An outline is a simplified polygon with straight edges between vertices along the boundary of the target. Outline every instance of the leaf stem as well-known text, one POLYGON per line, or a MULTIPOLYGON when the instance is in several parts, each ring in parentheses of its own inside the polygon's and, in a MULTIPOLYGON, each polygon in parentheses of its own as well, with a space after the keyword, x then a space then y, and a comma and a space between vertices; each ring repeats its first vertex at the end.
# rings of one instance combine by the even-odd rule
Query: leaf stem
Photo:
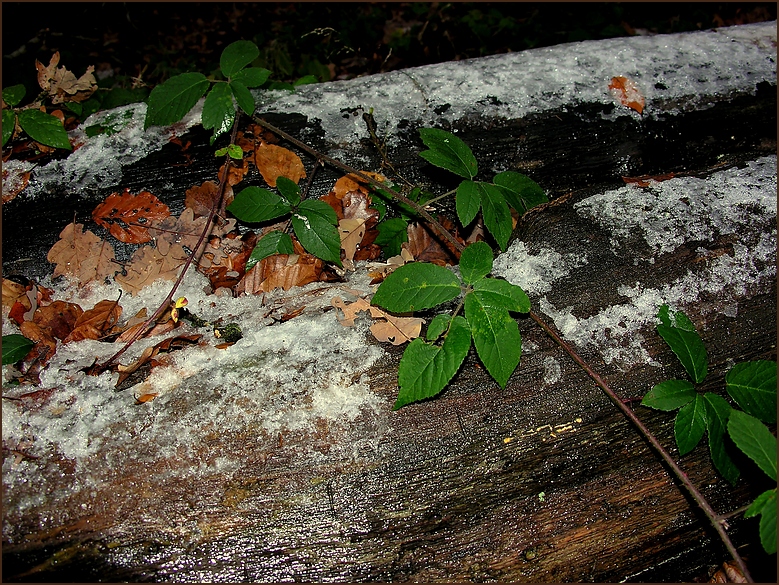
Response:
POLYGON ((426 201, 425 204, 426 206, 436 202, 449 196, 456 193, 456 188, 445 193, 426 201))
POLYGON ((658 440, 636 415, 617 395, 599 375, 585 362, 583 358, 546 323, 531 310, 528 314, 594 381, 603 391, 611 401, 638 430, 670 468, 672 472, 682 484, 706 515, 742 572, 748 582, 754 582, 743 560, 730 539, 723 525, 723 518, 717 514, 705 498, 658 440))

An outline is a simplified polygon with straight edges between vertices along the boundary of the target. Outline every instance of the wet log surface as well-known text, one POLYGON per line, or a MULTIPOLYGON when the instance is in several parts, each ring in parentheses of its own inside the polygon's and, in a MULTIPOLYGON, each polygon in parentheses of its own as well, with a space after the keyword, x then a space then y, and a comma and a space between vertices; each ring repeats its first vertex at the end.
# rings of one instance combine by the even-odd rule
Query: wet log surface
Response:
MULTIPOLYGON (((489 378, 472 353, 440 398, 389 412, 396 394, 396 373, 401 350, 391 350, 370 372, 370 388, 387 402, 381 417, 361 416, 346 430, 335 427, 265 438, 254 431, 207 434, 196 449, 208 470, 192 475, 169 459, 134 458, 93 487, 85 487, 49 508, 45 503, 26 513, 4 510, 3 581, 12 581, 420 581, 686 581, 705 578, 729 556, 713 530, 644 441, 584 373, 528 318, 519 318, 525 351, 520 366, 502 391, 489 378), (228 456, 238 469, 222 475, 213 461, 228 456), (559 375, 549 377, 550 364, 560 367, 559 375)), ((753 95, 719 96, 713 107, 647 121, 628 115, 604 121, 600 104, 513 120, 460 120, 459 131, 481 162, 528 173, 554 197, 553 203, 522 218, 515 235, 531 249, 553 249, 561 254, 586 252, 590 261, 554 290, 555 307, 573 306, 582 318, 622 301, 617 288, 637 282, 670 283, 699 264, 695 249, 724 250, 734 241, 693 242, 656 256, 651 264, 634 261, 647 253, 639 240, 615 251, 609 233, 576 211, 577 202, 622 185, 620 177, 673 172, 702 177, 776 152, 776 86, 764 85, 753 95)), ((733 300, 705 294, 690 315, 707 343, 710 364, 704 390, 721 391, 725 373, 735 360, 776 359, 776 284, 736 295, 737 315, 722 308, 733 300)), ((81 221, 109 189, 88 201, 72 196, 30 202, 20 199, 3 206, 3 271, 38 278, 52 271, 44 256, 74 212, 81 221)), ((187 187, 215 177, 217 167, 205 132, 191 132, 193 164, 182 168, 180 150, 173 144, 124 170, 123 188, 152 188, 176 213, 187 187)), ((642 397, 654 383, 684 374, 667 345, 647 327, 642 346, 660 366, 608 364, 592 346, 578 349, 623 398, 642 397)), ((700 447, 682 459, 682 466, 719 513, 739 509, 767 487, 747 461, 738 461, 748 479, 733 489, 713 470, 706 450, 700 447)), ((735 516, 729 532, 758 580, 776 581, 775 557, 765 557, 756 538, 757 523, 735 516)), ((410 180, 448 183, 453 179, 422 164, 414 127, 389 156, 410 180)), ((673 445, 673 416, 640 408, 640 417, 667 447, 673 445)), ((50 489, 80 481, 67 459, 39 463, 60 469, 58 480, 52 473, 50 489)), ((304 118, 278 115, 267 118, 297 136, 309 124, 304 118)), ((775 217, 757 218, 753 233, 735 234, 745 241, 775 228, 775 217)), ((179 395, 166 406, 184 412, 207 398, 179 395)), ((329 170, 319 173, 311 193, 325 193, 338 175, 329 170)), ((361 154, 381 163, 368 143, 361 154)), ((309 142, 327 152, 330 146, 309 138, 309 142)))

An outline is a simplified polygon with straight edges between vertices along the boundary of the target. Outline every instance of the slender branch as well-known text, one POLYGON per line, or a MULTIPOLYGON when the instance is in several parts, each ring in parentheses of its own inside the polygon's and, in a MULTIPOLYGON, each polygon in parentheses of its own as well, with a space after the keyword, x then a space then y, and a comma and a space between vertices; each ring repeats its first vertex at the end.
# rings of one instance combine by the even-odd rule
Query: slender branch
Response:
POLYGON ((634 413, 617 395, 599 375, 585 362, 583 358, 546 323, 537 315, 531 311, 529 316, 590 376, 612 402, 633 424, 671 469, 673 473, 679 480, 706 515, 747 580, 753 582, 750 574, 743 560, 730 539, 723 525, 723 518, 716 513, 708 502, 659 441, 634 413))
MULTIPOLYGON (((102 364, 93 366, 91 370, 98 373, 104 371, 122 355, 141 337, 146 334, 160 316, 169 308, 174 295, 189 268, 195 259, 199 257, 204 249, 203 242, 212 229, 212 223, 221 204, 227 184, 229 173, 230 157, 228 153, 221 179, 218 194, 210 210, 203 230, 194 248, 193 253, 189 255, 168 295, 151 317, 150 317, 139 327, 122 348, 102 364)), ((233 124, 230 142, 234 144, 237 134, 238 120, 240 114, 237 114, 233 124)))

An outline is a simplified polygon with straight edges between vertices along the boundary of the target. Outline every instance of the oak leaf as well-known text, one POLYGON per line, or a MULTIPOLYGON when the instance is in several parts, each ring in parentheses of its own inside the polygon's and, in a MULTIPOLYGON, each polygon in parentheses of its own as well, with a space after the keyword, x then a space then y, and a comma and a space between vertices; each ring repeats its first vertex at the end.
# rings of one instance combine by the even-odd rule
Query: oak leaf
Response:
POLYGON ((183 248, 180 244, 174 244, 170 246, 168 254, 164 255, 156 248, 149 246, 144 246, 136 250, 127 269, 127 275, 117 275, 115 279, 122 287, 134 296, 138 294, 142 288, 152 283, 157 279, 174 280, 178 275, 178 270, 187 259, 187 255, 183 248))
POLYGON ((392 315, 370 304, 367 300, 360 298, 355 302, 347 304, 339 297, 334 297, 331 301, 332 305, 343 312, 344 317, 337 316, 341 324, 345 326, 354 326, 356 316, 359 312, 368 311, 376 322, 371 325, 370 329, 375 338, 382 342, 389 342, 396 346, 419 337, 424 319, 412 317, 400 317, 392 315))
POLYGON ((54 104, 66 102, 81 102, 87 100, 97 89, 97 83, 93 73, 95 67, 89 66, 84 74, 79 79, 64 67, 57 68, 60 58, 59 52, 54 52, 48 66, 44 66, 41 62, 36 60, 35 64, 38 71, 38 83, 43 90, 49 93, 54 104))
POLYGON ((170 216, 170 209, 155 196, 147 191, 142 191, 137 195, 132 194, 126 188, 122 194, 113 193, 93 211, 92 216, 95 222, 109 230, 114 237, 123 242, 137 244, 148 242, 152 238, 145 224, 150 224, 155 221, 160 221, 170 216))
POLYGON ((53 276, 64 275, 76 281, 81 285, 91 281, 100 281, 109 276, 113 276, 119 269, 114 260, 114 251, 112 246, 89 230, 83 232, 83 224, 69 223, 60 234, 60 240, 54 244, 47 254, 47 261, 56 264, 53 276))
POLYGON ((279 176, 283 176, 297 183, 306 176, 305 170, 302 161, 298 155, 288 149, 261 141, 256 147, 254 159, 256 165, 260 173, 267 184, 272 187, 276 187, 276 181, 279 176))
POLYGON ((64 339, 64 343, 89 339, 97 340, 106 335, 117 324, 122 312, 122 308, 117 301, 109 300, 102 300, 96 304, 93 308, 83 312, 76 321, 72 330, 68 336, 64 339))
POLYGON ((617 76, 612 78, 609 85, 609 89, 611 93, 621 104, 634 110, 642 114, 645 104, 645 100, 637 85, 631 80, 622 76, 617 76))

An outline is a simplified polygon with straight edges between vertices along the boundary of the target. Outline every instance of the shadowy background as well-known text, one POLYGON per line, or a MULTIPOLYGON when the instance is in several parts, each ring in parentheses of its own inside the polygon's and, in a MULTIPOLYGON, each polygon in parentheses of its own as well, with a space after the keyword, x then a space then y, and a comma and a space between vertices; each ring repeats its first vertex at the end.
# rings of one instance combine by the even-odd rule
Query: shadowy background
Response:
MULTIPOLYGON (((27 88, 26 103, 38 93, 35 58, 47 65, 56 50, 61 54, 60 64, 80 76, 88 65, 94 65, 100 87, 133 90, 116 102, 143 100, 149 88, 176 74, 190 70, 209 74, 217 68, 221 50, 237 39, 253 40, 261 49, 261 57, 253 64, 271 69, 273 79, 290 83, 308 75, 308 81, 343 79, 426 64, 484 56, 580 40, 697 30, 776 19, 776 3, 436 3, 232 3, 2 2, 2 87, 23 83, 27 88)), ((103 104, 103 108, 121 104, 103 104)))

